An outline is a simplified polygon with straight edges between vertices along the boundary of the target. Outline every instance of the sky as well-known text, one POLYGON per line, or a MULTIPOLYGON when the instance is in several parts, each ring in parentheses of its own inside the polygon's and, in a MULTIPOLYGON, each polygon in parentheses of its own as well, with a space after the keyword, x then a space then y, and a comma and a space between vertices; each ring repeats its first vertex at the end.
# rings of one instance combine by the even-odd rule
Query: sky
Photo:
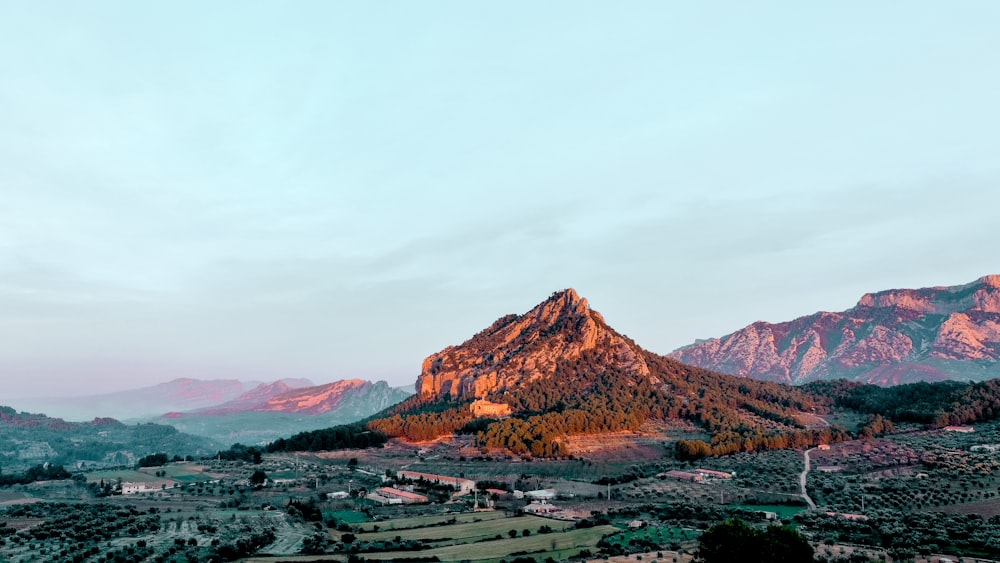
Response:
POLYGON ((757 320, 780 322, 817 311, 850 309, 866 291, 959 284, 1000 271, 996 224, 1000 207, 1000 66, 1000 3, 720 2, 169 2, 0 2, 0 370, 5 398, 84 394, 144 386, 180 377, 262 380, 304 376, 318 383, 357 377, 403 385, 415 382, 424 357, 465 340, 503 314, 525 312, 555 291, 572 286, 617 329, 661 354, 703 338, 723 336, 757 320))

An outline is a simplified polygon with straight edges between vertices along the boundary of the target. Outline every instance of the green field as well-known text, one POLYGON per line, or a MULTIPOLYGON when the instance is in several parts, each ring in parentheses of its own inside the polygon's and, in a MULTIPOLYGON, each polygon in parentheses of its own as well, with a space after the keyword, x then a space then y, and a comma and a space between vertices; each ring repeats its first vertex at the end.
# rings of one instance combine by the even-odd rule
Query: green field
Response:
POLYGON ((370 518, 363 513, 351 510, 343 510, 339 511, 325 511, 323 514, 324 518, 334 518, 339 522, 344 522, 351 524, 369 522, 370 518))
POLYGON ((89 472, 84 474, 88 482, 98 482, 102 480, 110 483, 120 479, 124 482, 149 483, 155 484, 176 482, 181 484, 205 482, 213 479, 194 466, 185 464, 158 466, 139 470, 129 469, 106 470, 89 472), (156 470, 165 472, 165 477, 155 477, 156 470))
MULTIPOLYGON (((515 553, 542 553, 557 559, 573 555, 582 548, 593 549, 603 536, 619 530, 612 526, 599 526, 593 528, 573 530, 561 533, 535 534, 530 536, 468 544, 453 545, 415 552, 411 551, 401 552, 363 553, 365 559, 384 561, 416 556, 423 557, 437 556, 441 561, 475 561, 485 563, 499 560, 515 553)), ((446 531, 448 526, 441 529, 446 531)))
POLYGON ((548 526, 557 532, 573 528, 573 522, 551 520, 534 516, 523 516, 512 518, 497 518, 486 521, 459 523, 448 525, 427 527, 407 530, 404 534, 397 530, 391 530, 359 534, 358 539, 364 541, 375 541, 390 540, 397 536, 404 536, 409 540, 420 540, 447 545, 458 543, 469 543, 493 538, 498 535, 508 539, 509 530, 513 530, 520 535, 524 529, 530 530, 532 534, 537 534, 540 526, 548 526))
POLYGON ((806 506, 778 504, 773 505, 736 505, 736 507, 749 511, 760 511, 773 512, 777 514, 779 518, 783 520, 792 518, 807 508, 806 506))
POLYGON ((160 483, 168 479, 156 477, 153 475, 139 471, 128 469, 119 469, 117 470, 109 470, 89 472, 84 474, 88 482, 98 482, 102 480, 109 482, 113 482, 120 478, 124 482, 160 483))
POLYGON ((631 540, 647 540, 659 545, 663 545, 672 542, 679 542, 692 540, 697 538, 701 533, 697 530, 686 528, 662 527, 654 527, 623 531, 608 538, 609 543, 622 545, 627 548, 631 540))
POLYGON ((508 517, 502 512, 480 512, 476 513, 443 514, 439 515, 398 518, 365 524, 359 527, 360 532, 373 532, 376 525, 380 531, 405 530, 439 525, 454 520, 456 524, 503 519, 508 517))
POLYGON ((161 467, 147 468, 143 471, 165 471, 166 477, 182 483, 201 482, 212 480, 212 478, 204 473, 201 466, 190 464, 169 464, 161 467))

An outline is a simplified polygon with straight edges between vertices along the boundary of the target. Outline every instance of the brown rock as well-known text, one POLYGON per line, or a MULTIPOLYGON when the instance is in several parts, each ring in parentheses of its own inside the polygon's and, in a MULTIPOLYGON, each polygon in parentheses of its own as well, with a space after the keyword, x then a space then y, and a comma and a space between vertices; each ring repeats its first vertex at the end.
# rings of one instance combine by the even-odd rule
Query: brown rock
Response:
POLYGON ((424 399, 437 398, 449 395, 453 398, 484 398, 493 393, 522 385, 540 378, 549 377, 555 373, 557 362, 574 360, 587 350, 600 350, 605 361, 636 377, 650 377, 650 370, 643 356, 643 351, 606 325, 602 315, 590 309, 586 299, 582 298, 572 288, 556 293, 524 315, 507 315, 459 346, 452 346, 426 358, 416 384, 417 393, 424 399))
POLYGON ((863 295, 856 307, 841 313, 822 312, 788 322, 775 324, 759 322, 721 338, 701 341, 673 352, 669 356, 688 364, 737 375, 787 383, 802 383, 814 380, 841 377, 881 384, 896 384, 922 380, 963 379, 982 379, 1000 376, 1000 275, 991 275, 961 286, 890 290, 863 295))

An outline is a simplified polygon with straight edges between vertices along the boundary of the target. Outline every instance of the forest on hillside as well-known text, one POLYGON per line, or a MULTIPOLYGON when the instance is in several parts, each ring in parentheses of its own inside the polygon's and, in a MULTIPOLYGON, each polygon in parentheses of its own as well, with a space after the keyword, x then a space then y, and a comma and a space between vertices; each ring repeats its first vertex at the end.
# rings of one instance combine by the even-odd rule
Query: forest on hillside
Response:
POLYGON ((452 433, 475 434, 477 445, 484 449, 504 449, 521 456, 560 457, 570 454, 565 445, 567 436, 638 430, 648 420, 686 420, 705 430, 710 440, 678 440, 675 453, 683 460, 742 452, 807 447, 859 437, 869 437, 893 430, 893 422, 915 422, 937 427, 991 420, 1000 415, 1000 380, 977 383, 921 383, 885 388, 840 380, 814 383, 799 387, 730 376, 688 366, 671 359, 650 354, 646 359, 659 384, 612 367, 600 351, 588 350, 578 358, 558 364, 554 376, 489 396, 490 400, 510 404, 515 415, 504 419, 476 419, 471 412, 468 401, 410 399, 363 423, 301 434, 271 444, 272 451, 288 449, 319 449, 380 446, 389 436, 421 441, 452 433), (818 429, 806 429, 795 417, 803 413, 825 414, 832 409, 848 409, 869 415, 866 422, 853 431, 835 426, 818 429))

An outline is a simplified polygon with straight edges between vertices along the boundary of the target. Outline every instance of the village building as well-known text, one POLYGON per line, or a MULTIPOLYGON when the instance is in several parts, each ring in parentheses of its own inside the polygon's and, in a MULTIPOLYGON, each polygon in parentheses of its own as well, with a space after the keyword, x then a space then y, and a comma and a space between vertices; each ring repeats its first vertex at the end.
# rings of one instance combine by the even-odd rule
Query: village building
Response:
POLYGON ((696 482, 701 482, 704 478, 700 475, 695 473, 673 470, 672 470, 660 475, 675 479, 696 482))
POLYGON ((460 478, 431 474, 409 471, 399 471, 396 475, 398 480, 407 480, 418 481, 422 480, 431 483, 441 484, 450 486, 454 488, 462 494, 472 493, 476 486, 475 481, 468 479, 460 478))
POLYGON ((524 507, 523 511, 530 514, 539 515, 554 514, 562 511, 562 508, 543 502, 533 502, 524 507))
POLYGON ((157 489, 147 487, 147 483, 122 482, 121 486, 122 494, 127 495, 153 491, 157 489))
POLYGON ((510 405, 503 403, 495 403, 485 399, 478 399, 471 404, 471 410, 474 417, 499 417, 508 416, 512 413, 510 405))
POLYGON ((338 491, 334 492, 327 493, 327 499, 346 499, 350 498, 350 494, 345 491, 338 491))
POLYGON ((367 499, 372 500, 381 504, 414 504, 429 503, 429 498, 423 495, 389 487, 381 487, 366 496, 367 499))
POLYGON ((524 496, 533 500, 546 501, 555 499, 559 493, 554 489, 539 489, 541 490, 528 491, 524 493, 524 496))
POLYGON ((724 472, 704 469, 694 469, 694 473, 703 476, 701 477, 720 479, 732 479, 732 474, 724 472))

